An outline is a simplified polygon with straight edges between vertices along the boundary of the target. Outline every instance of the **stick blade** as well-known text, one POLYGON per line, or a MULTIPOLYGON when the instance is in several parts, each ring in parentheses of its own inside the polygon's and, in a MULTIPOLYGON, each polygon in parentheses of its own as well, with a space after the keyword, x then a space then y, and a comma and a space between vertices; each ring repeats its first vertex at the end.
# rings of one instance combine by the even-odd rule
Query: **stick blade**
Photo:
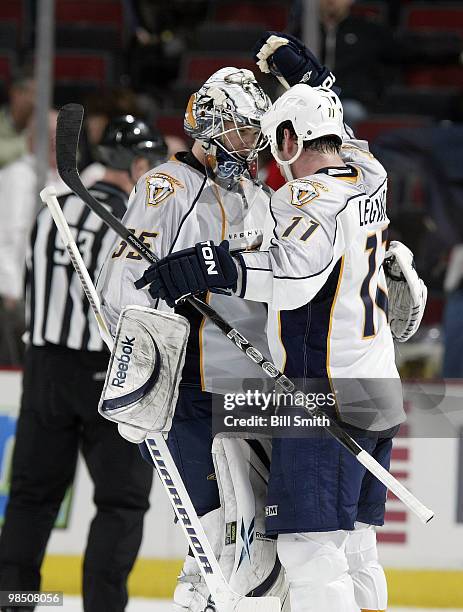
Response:
POLYGON ((57 122, 56 145, 56 155, 58 172, 63 181, 69 186, 70 174, 77 172, 76 165, 78 142, 84 114, 84 108, 81 104, 70 103, 62 107, 59 112, 57 122))
POLYGON ((238 602, 235 608, 235 612, 281 612, 281 605, 279 597, 258 597, 254 598, 250 597, 243 597, 238 602))

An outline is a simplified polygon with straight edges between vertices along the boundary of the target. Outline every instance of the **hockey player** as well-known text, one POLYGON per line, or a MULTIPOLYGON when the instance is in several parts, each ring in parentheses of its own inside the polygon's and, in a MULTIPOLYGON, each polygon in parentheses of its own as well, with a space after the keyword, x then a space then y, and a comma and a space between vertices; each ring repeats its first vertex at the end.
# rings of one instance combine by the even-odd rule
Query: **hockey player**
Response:
MULTIPOLYGON (((0 590, 5 591, 36 591, 40 589, 40 570, 50 534, 64 496, 73 479, 78 455, 81 450, 94 485, 95 516, 90 527, 83 565, 83 607, 86 612, 124 612, 128 598, 126 581, 136 558, 142 537, 144 515, 149 506, 152 471, 141 459, 137 449, 120 437, 113 425, 99 416, 97 409, 109 356, 100 336, 88 303, 46 206, 39 213, 32 233, 31 246, 27 259, 26 297, 29 341, 26 350, 22 398, 13 457, 10 494, 0 538, 0 590)), ((89 189, 117 216, 121 217, 126 209, 128 196, 137 178, 153 164, 166 158, 167 149, 161 135, 142 121, 128 115, 111 121, 107 127, 99 149, 105 175, 89 189)), ((72 228, 92 279, 96 278, 113 238, 105 224, 88 210, 84 203, 73 195, 64 195, 59 200, 65 216, 72 228)), ((20 608, 7 606, 1 610, 33 610, 34 606, 26 605, 20 608)))
MULTIPOLYGON (((384 466, 388 469, 393 437, 404 418, 400 381, 395 364, 392 330, 396 339, 405 340, 418 328, 426 299, 426 290, 413 269, 411 254, 403 245, 394 244, 389 254, 390 264, 399 274, 385 276, 384 265, 388 220, 385 207, 387 175, 381 164, 369 152, 366 142, 356 140, 344 129, 341 103, 332 89, 310 87, 310 83, 321 85, 327 72, 299 42, 282 37, 283 41, 264 41, 269 46, 258 57, 264 69, 271 65, 281 81, 294 86, 281 96, 262 119, 262 130, 269 139, 273 155, 289 181, 272 197, 262 250, 233 257, 223 245, 204 244, 172 254, 150 268, 151 294, 175 303, 189 295, 215 287, 233 290, 236 296, 269 304, 268 334, 271 353, 278 366, 309 389, 311 378, 334 382, 338 379, 355 379, 375 393, 367 418, 350 413, 342 400, 329 416, 340 421, 353 437, 384 466), (394 289, 394 296, 388 325, 386 284, 394 289), (277 48, 289 46, 280 65, 274 55, 277 48), (207 273, 212 268, 206 256, 214 261, 216 274, 207 273), (309 84, 297 84, 301 79, 309 84)), ((295 612, 355 612, 387 609, 387 589, 384 573, 378 561, 374 526, 384 523, 386 488, 368 472, 336 441, 323 430, 305 439, 289 438, 274 439, 268 499, 267 533, 278 534, 278 552, 290 583, 291 609, 295 612)))
MULTIPOLYGON (((271 103, 249 70, 227 67, 213 74, 199 90, 191 96, 185 115, 185 132, 195 140, 191 151, 177 154, 172 159, 148 172, 138 181, 123 222, 140 236, 160 258, 199 240, 228 241, 231 249, 251 250, 260 247, 269 199, 268 193, 253 177, 257 154, 262 143, 260 119, 271 103)), ((175 309, 189 319, 191 328, 179 396, 168 444, 196 510, 219 557, 225 538, 217 521, 220 503, 216 472, 212 457, 211 410, 213 394, 241 389, 241 379, 261 376, 259 368, 251 369, 236 351, 231 350, 219 331, 187 304, 175 309)), ((140 291, 149 281, 149 277, 140 278, 145 270, 144 261, 124 241, 115 246, 105 265, 98 287, 104 311, 113 333, 121 310, 125 305, 136 304, 165 309, 166 305, 161 299, 154 300, 146 290, 140 291)), ((264 305, 216 294, 202 296, 224 316, 242 326, 257 345, 265 349, 266 310, 264 305)), ((194 557, 188 554, 174 597, 175 610, 203 611, 207 605, 208 592, 194 557)), ((275 544, 269 539, 273 559, 267 578, 271 578, 267 588, 275 581, 275 544)), ((263 561, 255 574, 267 573, 263 561)), ((234 583, 235 589, 243 591, 243 585, 234 583)))

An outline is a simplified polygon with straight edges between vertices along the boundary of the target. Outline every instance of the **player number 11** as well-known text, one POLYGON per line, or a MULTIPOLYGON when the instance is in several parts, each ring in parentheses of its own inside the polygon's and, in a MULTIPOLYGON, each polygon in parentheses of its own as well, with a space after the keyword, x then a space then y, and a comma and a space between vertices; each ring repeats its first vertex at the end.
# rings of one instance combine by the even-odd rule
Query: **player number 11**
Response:
MULTIPOLYGON (((370 289, 371 280, 375 274, 377 279, 377 259, 376 255, 378 246, 378 231, 367 237, 365 250, 368 254, 368 271, 361 285, 360 295, 365 309, 363 331, 363 339, 373 338, 376 334, 374 322, 374 311, 375 305, 383 311, 387 317, 387 312, 388 300, 386 292, 376 284, 375 300, 372 299, 370 289)), ((386 245, 388 231, 385 227, 381 232, 381 246, 386 245)))

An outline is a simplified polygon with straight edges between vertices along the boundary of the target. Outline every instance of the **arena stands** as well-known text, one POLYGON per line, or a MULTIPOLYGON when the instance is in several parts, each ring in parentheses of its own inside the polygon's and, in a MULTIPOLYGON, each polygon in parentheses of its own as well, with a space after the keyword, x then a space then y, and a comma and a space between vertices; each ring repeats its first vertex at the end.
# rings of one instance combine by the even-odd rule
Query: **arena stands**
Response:
MULTIPOLYGON (((250 52, 253 44, 264 30, 284 30, 300 35, 303 3, 298 0, 172 0, 169 4, 139 0, 56 0, 54 104, 58 106, 70 101, 82 102, 90 95, 116 87, 132 87, 144 100, 143 105, 164 134, 183 137, 183 113, 190 94, 213 71, 224 65, 237 65, 256 71, 250 52), (137 37, 140 13, 147 19, 142 25, 147 36, 142 44, 137 37), (154 14, 162 8, 163 19, 149 20, 150 7, 154 14)), ((390 33, 392 42, 377 67, 382 76, 381 86, 365 105, 365 114, 355 125, 357 135, 368 139, 390 165, 390 211, 393 235, 407 239, 403 232, 410 232, 410 218, 421 228, 424 244, 417 247, 424 250, 432 237, 435 203, 430 195, 429 174, 417 160, 425 155, 419 135, 428 134, 430 139, 451 138, 456 124, 463 119, 463 2, 451 1, 376 0, 360 1, 353 3, 351 13, 357 25, 363 21, 378 24, 390 33), (413 169, 407 177, 402 170, 404 161, 397 152, 391 134, 397 135, 397 143, 406 134, 407 156, 413 169)), ((4 95, 17 69, 33 61, 36 3, 29 0, 1 0, 0 5, 0 90, 4 95)), ((445 262, 422 257, 432 269, 420 269, 432 287, 429 312, 441 312, 432 305, 435 298, 441 304, 445 262)), ((463 178, 455 171, 448 174, 450 198, 457 198, 456 186, 463 178)), ((256 73, 272 97, 277 95, 276 83, 256 73)), ((279 185, 279 175, 274 167, 268 174, 274 187, 279 185)), ((452 210, 452 201, 443 205, 447 213, 452 210)), ((453 246, 449 240, 444 261, 453 246)))

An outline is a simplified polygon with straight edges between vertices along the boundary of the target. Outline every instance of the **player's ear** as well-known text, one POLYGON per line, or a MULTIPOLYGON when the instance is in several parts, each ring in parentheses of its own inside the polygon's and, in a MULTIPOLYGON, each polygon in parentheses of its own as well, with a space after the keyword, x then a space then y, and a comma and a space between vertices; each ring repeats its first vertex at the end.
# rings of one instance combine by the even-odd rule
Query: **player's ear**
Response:
POLYGON ((294 151, 294 147, 296 147, 296 139, 295 135, 291 133, 291 131, 286 127, 283 131, 283 139, 281 148, 283 152, 293 155, 294 151))

